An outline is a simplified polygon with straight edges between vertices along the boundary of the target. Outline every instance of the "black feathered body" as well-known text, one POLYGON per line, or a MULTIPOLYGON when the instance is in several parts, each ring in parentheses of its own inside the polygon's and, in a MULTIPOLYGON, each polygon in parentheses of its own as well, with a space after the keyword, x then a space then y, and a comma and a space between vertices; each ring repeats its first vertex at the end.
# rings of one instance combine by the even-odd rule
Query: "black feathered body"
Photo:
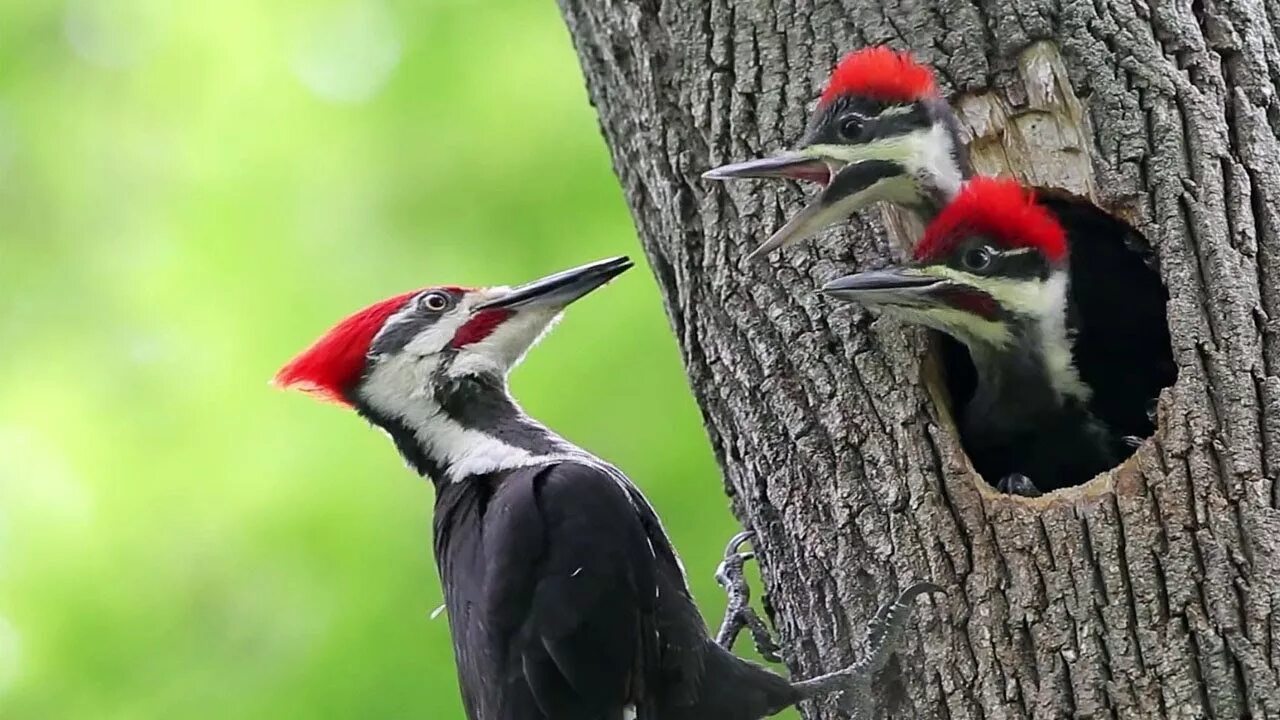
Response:
POLYGON ((737 657, 712 640, 692 598, 679 559, 653 509, 635 485, 617 469, 564 440, 523 413, 496 377, 438 378, 432 403, 438 411, 429 426, 415 429, 361 402, 356 409, 388 432, 410 465, 433 479, 437 493, 434 520, 434 550, 446 600, 464 706, 469 720, 627 720, 717 720, 757 720, 776 713, 800 699, 789 680, 737 657), (444 440, 470 432, 488 449, 521 461, 480 473, 458 474, 459 460, 474 465, 465 447, 453 447, 446 457, 439 456, 444 440))
POLYGON ((685 584, 683 572, 657 517, 639 492, 617 470, 586 458, 494 473, 440 486, 435 518, 435 553, 443 584, 465 706, 471 720, 623 720, 630 708, 638 720, 752 720, 775 713, 796 699, 787 680, 735 657, 711 641, 685 584))

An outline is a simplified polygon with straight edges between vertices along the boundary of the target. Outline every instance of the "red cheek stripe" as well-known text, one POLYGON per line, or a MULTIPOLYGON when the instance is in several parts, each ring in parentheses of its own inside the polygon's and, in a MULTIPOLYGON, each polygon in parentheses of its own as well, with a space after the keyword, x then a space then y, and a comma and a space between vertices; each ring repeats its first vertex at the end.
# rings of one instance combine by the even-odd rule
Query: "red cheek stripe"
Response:
POLYGON ((994 298, 984 292, 957 288, 947 294, 947 300, 955 309, 963 310, 988 320, 997 320, 999 315, 999 307, 994 298))
POLYGON ((513 315, 512 311, 505 309, 495 309, 482 311, 476 314, 457 330, 451 342, 451 348, 458 349, 483 340, 493 333, 499 326, 513 315))

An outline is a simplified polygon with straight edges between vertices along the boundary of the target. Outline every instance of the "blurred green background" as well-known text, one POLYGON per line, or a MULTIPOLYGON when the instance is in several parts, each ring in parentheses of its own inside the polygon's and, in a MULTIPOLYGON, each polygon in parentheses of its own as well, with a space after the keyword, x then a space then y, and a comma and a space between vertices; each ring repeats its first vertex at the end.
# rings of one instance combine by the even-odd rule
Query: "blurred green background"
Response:
MULTIPOLYGON (((165 0, 32 0, 0 4, 0 366, 7 381, 0 387, 0 717, 10 720, 149 718, 461 718, 446 620, 430 616, 442 600, 430 549, 431 487, 408 472, 388 441, 349 412, 267 386, 273 371, 338 318, 374 300, 423 285, 512 283, 600 257, 640 252, 567 36, 552 0, 325 1, 182 3, 165 0)), ((651 497, 674 537, 708 617, 718 618, 724 599, 711 577, 723 543, 736 530, 651 277, 642 267, 579 305, 513 377, 514 391, 532 414, 626 470, 651 497)))

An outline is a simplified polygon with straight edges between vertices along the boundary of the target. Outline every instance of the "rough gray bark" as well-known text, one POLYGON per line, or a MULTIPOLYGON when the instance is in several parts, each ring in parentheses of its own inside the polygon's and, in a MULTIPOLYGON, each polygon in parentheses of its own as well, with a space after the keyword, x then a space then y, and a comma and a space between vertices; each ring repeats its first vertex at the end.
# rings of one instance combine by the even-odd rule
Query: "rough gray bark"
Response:
MULTIPOLYGON (((912 580, 931 579, 949 588, 949 598, 920 607, 898 659, 881 677, 878 714, 903 718, 1131 717, 1194 718, 1280 717, 1280 99, 1280 0, 919 0, 878 5, 868 0, 560 0, 645 248, 659 283, 738 516, 757 533, 767 588, 792 670, 802 677, 846 664, 873 607, 912 580), (1159 432, 1124 466, 1084 486, 1039 501, 997 496, 971 472, 939 397, 923 335, 816 296, 813 289, 837 275, 885 262, 905 238, 897 218, 876 214, 762 263, 744 263, 744 255, 798 207, 802 194, 778 183, 707 184, 697 177, 708 167, 778 149, 797 139, 822 82, 841 52, 879 42, 910 49, 935 67, 974 135, 980 170, 1011 170, 1030 181, 1085 192, 1136 225, 1156 248, 1171 295, 1170 322, 1181 379, 1161 397, 1159 432)), ((809 718, 838 717, 830 705, 806 707, 809 718)))

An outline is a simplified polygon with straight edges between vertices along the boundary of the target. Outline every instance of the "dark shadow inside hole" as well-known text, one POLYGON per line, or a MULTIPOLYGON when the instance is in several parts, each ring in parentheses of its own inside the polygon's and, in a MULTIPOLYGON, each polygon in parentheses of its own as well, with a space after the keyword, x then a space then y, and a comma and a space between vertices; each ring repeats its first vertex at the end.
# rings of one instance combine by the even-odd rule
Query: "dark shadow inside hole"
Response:
MULTIPOLYGON (((1055 215, 1068 232, 1069 252, 1068 324, 1073 366, 1091 395, 1086 407, 1050 406, 1042 392, 1015 393, 1021 407, 970 408, 978 382, 978 371, 966 347, 949 336, 931 331, 963 446, 979 474, 994 487, 1009 490, 1010 476, 1023 475, 1034 484, 1034 494, 1080 485, 1124 461, 1155 429, 1155 404, 1160 392, 1177 379, 1177 367, 1173 360, 1166 312, 1168 296, 1149 244, 1136 229, 1082 198, 1056 190, 1037 189, 1038 201, 1055 215), (1020 420, 993 431, 1002 412, 1020 420)), ((1044 362, 1036 347, 1018 347, 1028 360, 1044 362)))

